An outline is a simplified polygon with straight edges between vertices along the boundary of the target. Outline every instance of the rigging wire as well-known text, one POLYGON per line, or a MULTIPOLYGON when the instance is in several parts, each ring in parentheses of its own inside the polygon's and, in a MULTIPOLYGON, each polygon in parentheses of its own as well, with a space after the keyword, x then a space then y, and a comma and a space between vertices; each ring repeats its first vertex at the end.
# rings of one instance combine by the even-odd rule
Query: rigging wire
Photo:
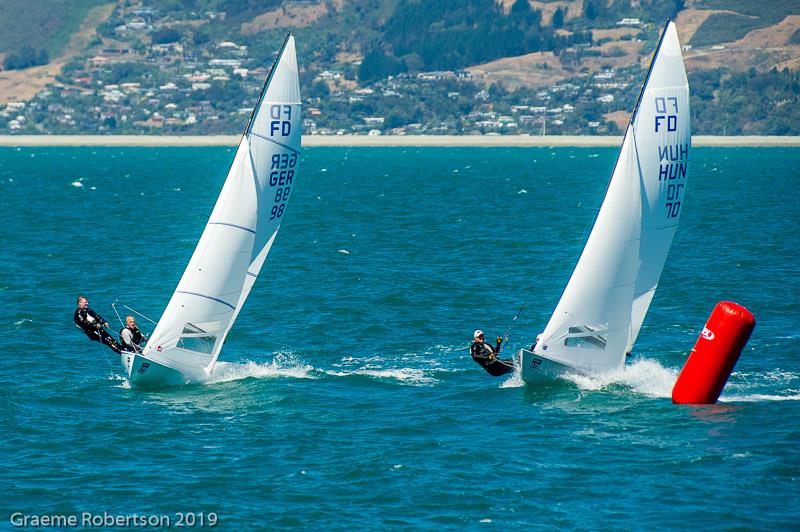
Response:
MULTIPOLYGON (((573 270, 577 262, 580 258, 583 248, 588 240, 590 233, 594 226, 595 221, 603 202, 604 196, 600 198, 600 205, 590 209, 595 213, 594 217, 588 218, 579 236, 573 237, 578 244, 582 243, 583 246, 572 264, 573 270)), ((508 342, 509 335, 515 324, 516 320, 520 317, 526 308, 529 299, 526 299, 510 323, 504 334, 505 341, 508 342)), ((579 199, 575 209, 588 208, 583 205, 583 201, 579 199)), ((608 183, 613 176, 613 171, 608 183)), ((531 290, 527 290, 528 296, 531 290)), ((567 279, 564 286, 566 286, 567 279)))
MULTIPOLYGON (((157 322, 143 314, 128 306, 123 304, 121 304, 121 306, 139 316, 151 323, 155 325, 157 322)), ((115 302, 112 306, 116 305, 116 300, 115 302)), ((115 311, 116 313, 116 309, 115 307, 115 311)), ((119 314, 117 314, 118 316, 119 318, 119 314)))

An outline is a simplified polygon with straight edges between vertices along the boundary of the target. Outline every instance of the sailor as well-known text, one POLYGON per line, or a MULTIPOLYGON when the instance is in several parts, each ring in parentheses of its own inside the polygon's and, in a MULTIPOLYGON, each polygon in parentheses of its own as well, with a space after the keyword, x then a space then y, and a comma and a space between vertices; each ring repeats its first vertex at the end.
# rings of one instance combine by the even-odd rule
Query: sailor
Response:
POLYGON ((474 332, 474 341, 470 348, 470 353, 473 359, 478 363, 485 362, 490 362, 495 359, 500 350, 502 339, 501 337, 497 337, 497 343, 495 348, 485 342, 485 336, 482 330, 479 329, 474 332))
POLYGON ((78 307, 75 311, 74 316, 74 322, 92 341, 101 342, 117 353, 121 352, 121 347, 114 339, 104 328, 109 326, 108 322, 88 307, 88 299, 81 294, 77 300, 78 307))
POLYGON ((143 334, 138 328, 134 317, 130 315, 126 317, 126 325, 119 331, 120 341, 124 350, 134 352, 141 352, 142 348, 141 344, 145 338, 143 334))
POLYGON ((502 360, 497 357, 500 351, 502 342, 502 337, 497 336, 495 348, 485 342, 485 336, 482 330, 476 330, 473 335, 474 341, 470 348, 470 353, 473 359, 487 371, 491 376, 499 376, 514 371, 513 359, 502 360))

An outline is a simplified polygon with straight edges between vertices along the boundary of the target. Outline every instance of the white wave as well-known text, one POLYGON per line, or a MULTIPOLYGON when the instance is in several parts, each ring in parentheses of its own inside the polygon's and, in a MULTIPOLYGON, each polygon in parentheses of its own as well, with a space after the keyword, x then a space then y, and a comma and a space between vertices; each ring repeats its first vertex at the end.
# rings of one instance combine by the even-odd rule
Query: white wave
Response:
POLYGON ((32 323, 33 320, 28 318, 24 318, 20 320, 14 322, 14 326, 15 325, 18 327, 24 324, 25 323, 32 323))
POLYGON ((312 366, 303 363, 291 354, 279 354, 270 363, 263 363, 248 361, 243 363, 229 362, 217 362, 211 377, 207 382, 212 383, 228 382, 250 378, 264 378, 287 377, 302 379, 315 379, 314 370, 312 366))
POLYGON ((78 188, 82 188, 84 185, 79 181, 74 181, 70 184, 74 187, 78 188))
POLYGON ((604 389, 612 385, 623 385, 631 388, 634 392, 653 397, 671 398, 672 389, 678 376, 678 369, 666 368, 656 361, 652 360, 637 360, 619 370, 596 375, 585 375, 575 374, 565 375, 564 378, 572 382, 582 389, 594 391, 604 389))
POLYGON ((340 377, 356 375, 360 375, 378 379, 388 379, 395 380, 402 383, 416 385, 432 385, 439 381, 434 378, 426 375, 425 370, 414 368, 369 369, 362 368, 349 371, 324 371, 327 375, 340 377))
POLYGON ((338 253, 343 254, 349 255, 350 253, 351 252, 345 249, 340 249, 339 248, 338 253))
POLYGON ((720 397, 719 401, 727 403, 730 402, 752 402, 775 401, 800 401, 800 394, 788 395, 787 396, 768 394, 750 394, 752 395, 736 396, 726 396, 720 397))
POLYGON ((114 382, 119 382, 116 387, 122 389, 131 389, 131 385, 128 379, 120 374, 114 373, 110 373, 108 376, 108 380, 114 382))
POLYGON ((324 371, 327 375, 339 377, 359 375, 377 379, 391 379, 404 384, 421 385, 433 385, 440 381, 430 375, 431 371, 453 371, 442 367, 441 362, 438 358, 431 359, 418 353, 406 353, 397 358, 391 358, 392 362, 404 365, 401 367, 386 367, 387 359, 379 355, 363 357, 344 356, 339 363, 332 363, 334 369, 324 371))
POLYGON ((515 388, 524 386, 525 382, 523 381, 521 372, 518 366, 515 363, 515 369, 511 376, 501 384, 500 388, 515 388))

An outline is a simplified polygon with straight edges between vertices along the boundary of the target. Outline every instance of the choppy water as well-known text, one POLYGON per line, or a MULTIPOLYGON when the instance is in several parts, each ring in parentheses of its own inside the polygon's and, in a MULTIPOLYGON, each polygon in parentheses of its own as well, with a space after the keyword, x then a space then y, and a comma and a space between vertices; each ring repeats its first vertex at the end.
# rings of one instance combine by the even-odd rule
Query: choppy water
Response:
POLYGON ((633 356, 624 372, 601 379, 573 378, 536 390, 509 378, 491 379, 474 364, 465 349, 475 327, 492 336, 510 330, 512 349, 531 343, 555 306, 592 223, 616 157, 617 149, 306 149, 295 195, 265 269, 227 342, 213 384, 154 392, 129 389, 114 354, 88 342, 71 322, 77 293, 87 293, 93 308, 114 322, 113 300, 158 318, 189 258, 233 156, 229 149, 0 149, 3 323, 0 374, 2 479, 1 528, 12 528, 11 515, 137 514, 176 517, 178 512, 215 513, 223 530, 267 528, 378 528, 791 529, 800 521, 800 278, 798 274, 800 149, 695 149, 682 221, 664 275, 633 356), (750 308, 759 323, 718 405, 706 407, 673 406, 669 398, 673 383, 715 302, 728 299, 750 308))

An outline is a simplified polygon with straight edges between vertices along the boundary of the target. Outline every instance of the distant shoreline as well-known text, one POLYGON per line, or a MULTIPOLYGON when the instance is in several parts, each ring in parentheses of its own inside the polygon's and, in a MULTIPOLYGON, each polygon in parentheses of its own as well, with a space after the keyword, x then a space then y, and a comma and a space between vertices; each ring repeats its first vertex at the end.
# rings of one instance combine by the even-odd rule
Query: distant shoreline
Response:
MULTIPOLYGON (((619 147, 622 140, 622 136, 528 136, 524 135, 476 136, 471 135, 457 136, 417 135, 395 136, 377 136, 347 135, 337 136, 305 135, 301 141, 304 147, 619 147)), ((113 136, 109 135, 0 135, 0 147, 76 147, 85 146, 108 147, 190 147, 235 146, 240 139, 238 135, 181 136, 129 135, 113 136)), ((698 136, 692 138, 693 147, 800 147, 800 136, 698 136)))

